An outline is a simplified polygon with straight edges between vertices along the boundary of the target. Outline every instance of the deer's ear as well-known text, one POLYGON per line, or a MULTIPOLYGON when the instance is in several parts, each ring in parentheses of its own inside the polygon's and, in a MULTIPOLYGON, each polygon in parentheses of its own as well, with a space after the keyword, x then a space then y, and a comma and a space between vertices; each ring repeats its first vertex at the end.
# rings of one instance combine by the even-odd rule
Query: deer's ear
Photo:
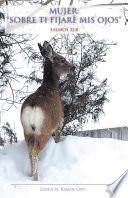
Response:
POLYGON ((43 46, 39 43, 38 42, 38 46, 43 57, 46 58, 50 59, 52 62, 53 56, 53 50, 51 45, 46 41, 44 41, 43 46))

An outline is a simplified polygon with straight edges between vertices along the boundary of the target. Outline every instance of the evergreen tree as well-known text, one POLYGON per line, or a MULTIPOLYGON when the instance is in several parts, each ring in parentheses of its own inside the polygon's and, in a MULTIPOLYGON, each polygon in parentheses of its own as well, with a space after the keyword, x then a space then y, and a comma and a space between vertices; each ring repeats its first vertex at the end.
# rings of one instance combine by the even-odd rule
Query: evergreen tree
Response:
POLYGON ((7 122, 3 125, 2 130, 4 134, 4 136, 5 138, 6 136, 5 141, 8 141, 11 145, 13 143, 17 143, 17 138, 16 134, 12 129, 10 126, 11 125, 7 122))
MULTIPOLYGON (((77 126, 82 124, 86 122, 90 119, 97 121, 103 111, 104 102, 108 101, 107 95, 108 91, 107 78, 104 79, 100 82, 96 75, 97 67, 98 63, 101 62, 103 63, 107 52, 108 46, 104 41, 94 41, 89 34, 78 34, 76 35, 57 35, 49 41, 56 52, 58 52, 70 60, 74 64, 76 68, 74 73, 63 77, 60 80, 60 91, 62 99, 64 105, 65 121, 64 119, 63 133, 64 135, 68 133, 71 134, 75 134, 77 130, 77 126)), ((35 81, 40 84, 43 80, 37 76, 35 71, 32 71, 29 78, 29 84, 31 81, 35 81)), ((35 69, 41 71, 40 75, 42 78, 42 73, 41 68, 35 69)))

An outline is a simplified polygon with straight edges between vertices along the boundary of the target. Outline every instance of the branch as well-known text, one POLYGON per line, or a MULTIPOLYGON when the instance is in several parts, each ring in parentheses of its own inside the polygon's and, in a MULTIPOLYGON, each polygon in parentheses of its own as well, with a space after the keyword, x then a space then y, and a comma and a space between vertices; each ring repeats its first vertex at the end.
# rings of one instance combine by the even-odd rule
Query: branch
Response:
POLYGON ((70 2, 70 6, 73 5, 73 1, 75 0, 71 0, 70 2))
POLYGON ((128 3, 111 3, 107 4, 97 4, 89 6, 86 7, 99 7, 108 6, 106 7, 113 6, 128 6, 128 3))
POLYGON ((8 79, 4 76, 7 81, 11 91, 12 95, 12 99, 11 103, 12 103, 8 109, 7 110, 7 111, 14 105, 15 101, 13 89, 11 84, 8 79))
POLYGON ((59 3, 58 3, 60 7, 61 1, 62 0, 59 0, 59 3))
POLYGON ((11 46, 13 44, 17 44, 20 48, 27 56, 29 58, 30 58, 29 54, 22 48, 21 44, 26 41, 28 40, 19 41, 13 37, 12 37, 9 35, 5 35, 5 37, 7 37, 14 41, 15 41, 15 43, 11 43, 11 46))
POLYGON ((123 10, 123 12, 125 20, 125 25, 127 25, 128 21, 128 19, 126 15, 126 11, 127 13, 128 11, 125 7, 123 10))
POLYGON ((48 0, 44 3, 41 3, 41 5, 45 5, 43 6, 47 5, 53 1, 55 0, 48 0))
MULTIPOLYGON (((11 103, 12 105, 13 101, 11 99, 5 98, 0 98, 0 101, 6 101, 10 104, 11 103)), ((15 101, 16 104, 22 104, 19 102, 15 101)))

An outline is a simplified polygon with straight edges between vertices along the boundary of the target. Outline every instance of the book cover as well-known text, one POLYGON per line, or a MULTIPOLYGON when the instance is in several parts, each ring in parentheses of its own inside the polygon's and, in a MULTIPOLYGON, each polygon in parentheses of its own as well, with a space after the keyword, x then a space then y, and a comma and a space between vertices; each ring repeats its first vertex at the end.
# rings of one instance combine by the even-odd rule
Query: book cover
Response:
POLYGON ((127 185, 128 187, 128 178, 127 174, 128 166, 128 108, 127 103, 128 99, 127 88, 127 62, 128 2, 124 0, 66 0, 0 0, 0 162, 0 195, 5 198, 12 193, 14 197, 18 195, 22 197, 26 193, 31 196, 54 196, 86 196, 87 198, 100 197, 105 198, 112 197, 119 198, 128 196, 127 185))

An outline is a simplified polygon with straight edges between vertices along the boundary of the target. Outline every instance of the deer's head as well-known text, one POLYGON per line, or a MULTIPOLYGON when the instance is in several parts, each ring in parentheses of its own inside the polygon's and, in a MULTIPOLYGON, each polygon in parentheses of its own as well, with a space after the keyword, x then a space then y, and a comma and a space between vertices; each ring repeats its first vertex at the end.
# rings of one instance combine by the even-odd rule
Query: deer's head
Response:
POLYGON ((74 71, 75 69, 74 65, 73 65, 67 61, 64 57, 55 52, 52 47, 49 43, 50 42, 44 41, 43 46, 39 43, 38 42, 38 46, 42 55, 46 61, 49 60, 52 64, 52 66, 55 72, 59 75, 63 74, 64 73, 69 73, 74 71))

